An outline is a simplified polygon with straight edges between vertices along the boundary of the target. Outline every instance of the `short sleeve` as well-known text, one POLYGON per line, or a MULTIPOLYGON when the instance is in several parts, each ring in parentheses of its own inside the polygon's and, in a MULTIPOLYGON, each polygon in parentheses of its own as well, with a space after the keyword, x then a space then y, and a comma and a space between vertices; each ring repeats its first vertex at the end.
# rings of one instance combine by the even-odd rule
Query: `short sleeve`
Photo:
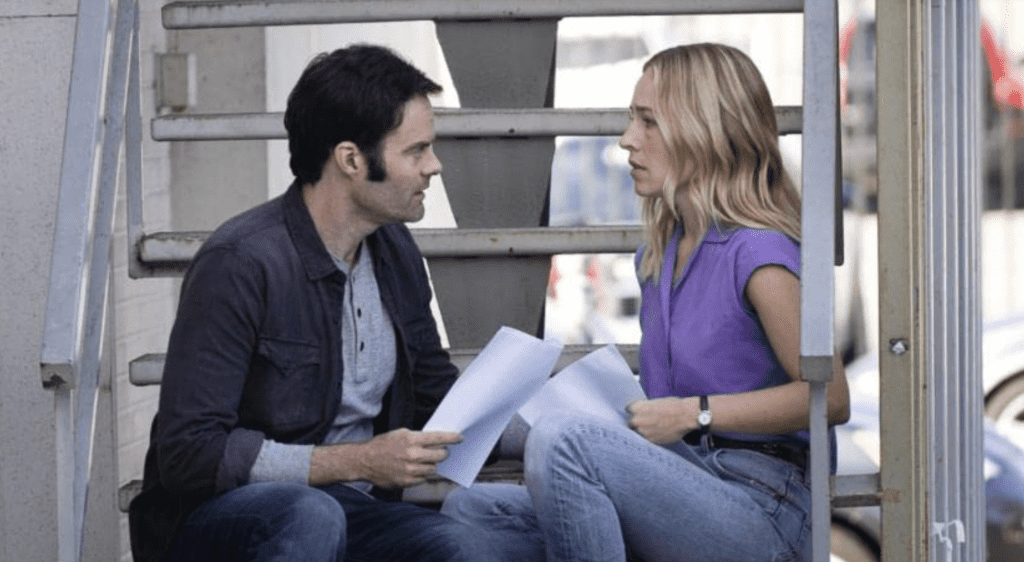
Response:
POLYGON ((750 278, 757 269, 767 265, 779 265, 790 271, 798 278, 800 277, 800 249, 798 244, 787 236, 776 231, 764 230, 744 229, 736 234, 735 277, 735 286, 737 294, 745 303, 745 289, 750 278))

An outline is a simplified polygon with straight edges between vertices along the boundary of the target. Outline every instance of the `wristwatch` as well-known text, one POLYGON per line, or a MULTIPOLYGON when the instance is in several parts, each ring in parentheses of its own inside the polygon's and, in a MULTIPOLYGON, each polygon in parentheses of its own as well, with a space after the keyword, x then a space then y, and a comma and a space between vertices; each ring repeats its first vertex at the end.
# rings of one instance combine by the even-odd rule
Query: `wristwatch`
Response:
POLYGON ((697 417, 697 421, 702 435, 705 435, 709 432, 709 428, 712 421, 712 414, 709 407, 708 395, 702 395, 699 397, 700 405, 700 410, 697 417))

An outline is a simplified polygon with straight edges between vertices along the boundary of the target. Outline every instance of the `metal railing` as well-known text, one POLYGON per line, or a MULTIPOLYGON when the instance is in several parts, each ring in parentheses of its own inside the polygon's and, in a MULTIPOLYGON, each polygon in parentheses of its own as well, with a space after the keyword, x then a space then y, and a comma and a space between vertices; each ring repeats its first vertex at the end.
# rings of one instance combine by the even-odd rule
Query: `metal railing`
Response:
POLYGON ((838 8, 834 0, 811 0, 804 7, 803 111, 805 116, 802 140, 801 312, 800 366, 801 376, 809 385, 810 470, 812 499, 812 548, 814 561, 829 560, 831 511, 829 482, 830 450, 828 435, 827 387, 833 376, 835 347, 834 320, 834 266, 843 264, 841 233, 842 229, 840 200, 842 167, 839 149, 838 8))
POLYGON ((42 386, 55 392, 57 530, 58 558, 61 562, 78 561, 83 540, 97 395, 108 310, 111 247, 117 180, 120 170, 127 98, 138 90, 127 85, 138 80, 137 67, 128 61, 137 58, 137 0, 99 1, 81 0, 79 5, 48 295, 40 358, 42 386))

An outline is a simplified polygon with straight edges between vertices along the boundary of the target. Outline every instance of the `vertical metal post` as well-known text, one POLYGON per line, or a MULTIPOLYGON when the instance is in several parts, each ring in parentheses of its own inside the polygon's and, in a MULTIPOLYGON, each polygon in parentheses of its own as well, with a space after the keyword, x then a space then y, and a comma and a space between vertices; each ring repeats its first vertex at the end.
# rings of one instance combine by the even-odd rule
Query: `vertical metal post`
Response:
POLYGON ((143 277, 139 260, 139 253, 134 249, 144 236, 143 227, 142 149, 143 139, 140 92, 139 11, 136 9, 129 62, 128 95, 126 110, 125 137, 127 232, 127 250, 129 277, 134 278, 143 277))
POLYGON ((882 546, 885 560, 981 560, 984 552, 984 515, 980 505, 983 492, 980 464, 982 457, 979 314, 977 287, 977 254, 979 239, 979 169, 977 163, 979 128, 977 2, 933 0, 914 2, 879 2, 878 19, 878 65, 880 298, 881 308, 882 546))
POLYGON ((882 516, 882 556, 888 562, 930 560, 929 528, 928 459, 929 428, 927 422, 926 368, 923 258, 924 236, 921 214, 926 179, 925 162, 926 117, 923 102, 930 91, 925 72, 925 18, 929 8, 927 0, 877 1, 877 101, 879 190, 878 207, 881 396, 880 400, 882 516))
MULTIPOLYGON (((983 136, 983 107, 987 100, 983 95, 982 80, 988 78, 983 75, 980 33, 981 23, 979 5, 975 2, 959 3, 963 31, 960 51, 968 55, 961 58, 965 67, 964 76, 964 135, 974 139, 964 150, 963 182, 966 187, 973 182, 977 187, 961 190, 966 216, 965 227, 971 239, 964 252, 961 273, 966 277, 962 285, 969 311, 965 331, 970 344, 965 351, 964 374, 969 391, 965 397, 969 433, 975 439, 968 443, 967 457, 969 464, 968 474, 973 490, 963 490, 968 498, 967 514, 976 526, 985 521, 983 454, 984 448, 981 331, 981 305, 979 277, 980 267, 982 192, 980 154, 983 136)), ((968 541, 965 560, 979 560, 985 558, 985 535, 978 530, 979 538, 968 541)))
POLYGON ((834 348, 834 266, 837 260, 836 213, 836 195, 841 169, 839 158, 838 125, 838 11, 835 0, 810 0, 805 3, 804 24, 803 167, 802 189, 803 193, 801 265, 801 376, 810 383, 811 484, 812 488, 812 545, 814 561, 829 560, 830 524, 831 518, 829 480, 830 453, 827 422, 827 385, 832 377, 834 348))
MULTIPOLYGON (((955 481, 950 479, 957 460, 951 457, 951 441, 955 420, 948 415, 948 397, 953 388, 949 385, 950 359, 956 352, 948 335, 951 327, 949 323, 950 302, 937 296, 950 294, 949 277, 941 275, 947 264, 948 248, 946 215, 953 210, 947 208, 950 178, 946 169, 956 164, 950 160, 950 144, 944 136, 952 134, 953 122, 948 117, 949 82, 951 78, 945 54, 947 49, 946 15, 942 0, 933 0, 925 18, 926 35, 923 41, 924 67, 931 95, 924 99, 926 122, 925 186, 922 222, 925 231, 923 241, 924 320, 925 378, 934 388, 934 392, 925 392, 928 403, 929 445, 928 473, 930 490, 947 490, 955 481)), ((932 560, 944 560, 944 545, 937 540, 941 522, 948 521, 950 494, 931 494, 929 519, 932 560)))

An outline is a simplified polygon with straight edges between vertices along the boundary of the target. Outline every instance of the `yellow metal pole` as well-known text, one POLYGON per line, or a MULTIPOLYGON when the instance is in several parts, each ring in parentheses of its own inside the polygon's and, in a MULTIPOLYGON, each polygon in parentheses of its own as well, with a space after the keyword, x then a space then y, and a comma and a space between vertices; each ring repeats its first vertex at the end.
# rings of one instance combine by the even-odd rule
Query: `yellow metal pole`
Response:
POLYGON ((877 0, 877 79, 879 195, 878 199, 880 316, 881 429, 882 555, 887 562, 915 562, 931 560, 929 537, 929 436, 925 337, 924 266, 924 206, 927 181, 926 155, 927 43, 928 2, 917 0, 877 0))

